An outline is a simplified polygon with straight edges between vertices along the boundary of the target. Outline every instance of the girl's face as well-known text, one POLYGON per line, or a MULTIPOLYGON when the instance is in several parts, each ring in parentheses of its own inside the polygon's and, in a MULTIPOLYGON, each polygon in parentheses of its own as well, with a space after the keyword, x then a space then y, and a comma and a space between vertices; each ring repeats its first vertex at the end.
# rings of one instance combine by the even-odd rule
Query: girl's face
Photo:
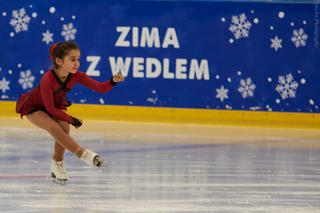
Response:
POLYGON ((60 69, 67 73, 72 73, 72 74, 76 73, 80 65, 80 51, 76 49, 71 49, 73 50, 70 50, 69 54, 65 56, 62 60, 58 58, 57 57, 57 62, 59 66, 59 70, 60 69))

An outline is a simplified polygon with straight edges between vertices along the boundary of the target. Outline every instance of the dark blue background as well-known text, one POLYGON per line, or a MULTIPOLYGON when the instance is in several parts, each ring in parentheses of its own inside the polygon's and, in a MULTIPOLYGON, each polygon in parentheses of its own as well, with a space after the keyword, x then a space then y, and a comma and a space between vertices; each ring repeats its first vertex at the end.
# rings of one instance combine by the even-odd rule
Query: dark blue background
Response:
POLYGON ((63 24, 72 23, 77 30, 76 41, 81 46, 81 70, 86 71, 90 63, 86 62, 86 56, 102 56, 97 68, 101 71, 101 76, 94 78, 102 82, 112 76, 108 60, 109 56, 120 57, 152 57, 160 59, 170 58, 172 73, 176 58, 187 58, 189 62, 193 58, 200 60, 205 59, 209 60, 210 80, 171 80, 160 77, 155 79, 133 78, 131 69, 125 81, 108 94, 99 94, 78 85, 69 95, 71 102, 78 103, 166 107, 222 109, 248 110, 252 109, 295 112, 318 112, 319 99, 320 71, 319 48, 315 46, 315 4, 283 4, 220 2, 126 1, 69 1, 20 1, 0 2, 0 46, 1 50, 0 65, 0 82, 4 77, 9 83, 10 90, 3 92, 0 88, 0 100, 15 100, 24 91, 18 81, 21 71, 30 70, 36 79, 34 85, 38 84, 42 75, 39 70, 49 70, 51 63, 48 58, 48 45, 42 41, 42 33, 48 30, 54 34, 54 43, 65 39, 60 35, 63 24), (115 43, 119 34, 115 31, 118 26, 159 27, 162 42, 167 27, 175 27, 181 48, 168 48, 116 47, 115 43), (231 16, 246 13, 248 21, 252 24, 248 38, 235 39, 229 28, 231 23, 231 16), (279 76, 285 76, 291 72, 295 81, 299 84, 295 98, 282 99, 276 88, 279 76), (31 18, 28 31, 23 31, 11 37, 9 32, 14 32, 13 27, 9 24, 13 10, 18 10, 24 8, 31 18), (253 97, 243 98, 238 90, 240 79, 251 78, 256 87, 253 97), (306 47, 296 48, 291 40, 292 31, 301 27, 308 36, 306 47), (222 85, 228 89, 229 98, 221 102, 216 96, 216 89, 222 85), (282 41, 282 47, 276 51, 270 47, 270 39, 277 35, 282 41), (282 20, 277 16, 280 11, 286 12, 282 20), (51 6, 56 7, 56 12, 52 14, 48 11, 51 6), (38 13, 36 18, 31 17, 32 12, 38 13), (260 20, 256 25, 253 21, 254 17, 260 20), (301 79, 305 79, 306 83, 301 85, 301 79), (230 38, 234 39, 234 43, 229 43, 230 38), (220 21, 223 16, 227 21, 220 21), (76 15, 76 19, 72 19, 72 15, 76 15), (274 30, 270 30, 270 26, 274 26, 274 30), (241 75, 236 74, 241 69, 241 75), (272 82, 267 81, 271 76, 272 82), (2 12, 8 13, 5 17, 2 12), (59 20, 64 16, 64 21, 59 20), (42 24, 43 19, 47 24, 42 24), (226 81, 231 77, 231 82, 226 81), (289 25, 293 22, 294 26, 289 25), (220 78, 216 79, 217 74, 220 78))

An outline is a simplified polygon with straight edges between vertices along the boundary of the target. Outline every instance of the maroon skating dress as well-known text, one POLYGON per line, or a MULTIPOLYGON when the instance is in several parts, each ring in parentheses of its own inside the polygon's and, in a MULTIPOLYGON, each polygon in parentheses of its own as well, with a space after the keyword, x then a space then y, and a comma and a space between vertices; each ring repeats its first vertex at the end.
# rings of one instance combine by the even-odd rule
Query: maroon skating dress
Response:
POLYGON ((75 85, 75 84, 79 83, 89 88, 98 92, 102 93, 106 92, 110 90, 117 84, 111 80, 104 82, 99 82, 93 79, 84 73, 79 71, 74 74, 69 73, 67 79, 63 82, 59 79, 54 70, 50 70, 45 73, 40 82, 40 85, 31 91, 27 93, 22 94, 17 101, 16 106, 16 112, 20 114, 21 117, 39 110, 47 112, 51 116, 58 119, 71 123, 72 121, 72 117, 60 110, 68 108, 71 104, 66 97, 66 93, 72 89, 75 85))

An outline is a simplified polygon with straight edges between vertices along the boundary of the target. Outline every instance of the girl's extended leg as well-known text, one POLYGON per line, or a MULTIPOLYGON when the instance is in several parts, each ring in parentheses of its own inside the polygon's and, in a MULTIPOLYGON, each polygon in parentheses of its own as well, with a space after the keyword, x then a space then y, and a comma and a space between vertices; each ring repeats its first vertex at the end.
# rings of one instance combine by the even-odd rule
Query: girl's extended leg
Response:
POLYGON ((60 145, 60 147, 55 145, 55 148, 57 148, 58 153, 62 151, 62 148, 64 148, 75 154, 80 158, 84 152, 84 148, 83 148, 71 138, 59 124, 59 123, 50 117, 46 112, 41 111, 37 111, 27 116, 30 122, 39 127, 45 130, 51 135, 55 138, 56 142, 60 145))

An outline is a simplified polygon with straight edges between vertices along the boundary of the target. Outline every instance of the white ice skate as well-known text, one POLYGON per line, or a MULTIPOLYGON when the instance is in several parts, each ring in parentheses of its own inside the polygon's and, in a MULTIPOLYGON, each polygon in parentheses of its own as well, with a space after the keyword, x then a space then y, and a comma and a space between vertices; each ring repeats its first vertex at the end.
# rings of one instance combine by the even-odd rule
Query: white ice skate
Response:
POLYGON ((51 163, 51 176, 54 180, 55 181, 59 182, 59 183, 63 184, 68 180, 68 176, 65 169, 64 170, 63 161, 56 161, 52 160, 51 163))
POLYGON ((88 165, 93 166, 101 167, 103 163, 103 161, 100 156, 96 153, 91 151, 92 150, 85 149, 80 159, 87 163, 88 165))

